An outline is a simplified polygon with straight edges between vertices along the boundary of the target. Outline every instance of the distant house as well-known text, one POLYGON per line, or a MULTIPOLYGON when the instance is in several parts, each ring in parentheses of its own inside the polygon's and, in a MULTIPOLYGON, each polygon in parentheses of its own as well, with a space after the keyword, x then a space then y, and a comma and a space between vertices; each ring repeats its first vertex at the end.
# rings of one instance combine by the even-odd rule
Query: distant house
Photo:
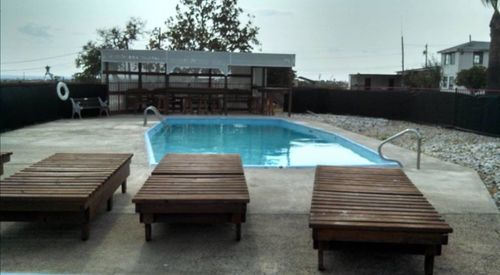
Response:
POLYGON ((439 51, 441 55, 441 63, 443 71, 443 76, 441 84, 441 90, 447 91, 456 88, 455 82, 457 73, 463 70, 468 69, 474 66, 482 66, 487 67, 488 65, 490 42, 472 41, 469 42, 439 51))
POLYGON ((441 76, 440 72, 442 67, 438 66, 429 66, 427 67, 418 68, 410 69, 405 69, 405 71, 397 71, 397 75, 404 75, 404 84, 403 84, 406 88, 429 89, 440 89, 441 76))
POLYGON ((349 90, 391 90, 398 87, 401 87, 401 80, 402 76, 395 74, 363 74, 357 73, 359 74, 349 74, 349 90))

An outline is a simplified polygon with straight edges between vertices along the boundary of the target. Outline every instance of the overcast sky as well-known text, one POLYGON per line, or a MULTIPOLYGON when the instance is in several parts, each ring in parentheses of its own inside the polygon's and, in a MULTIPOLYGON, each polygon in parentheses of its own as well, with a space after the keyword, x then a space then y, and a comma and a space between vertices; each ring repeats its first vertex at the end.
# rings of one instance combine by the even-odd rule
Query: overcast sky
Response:
MULTIPOLYGON (((401 68, 401 55, 400 36, 403 29, 405 44, 405 68, 414 68, 424 65, 424 44, 429 44, 429 53, 438 57, 436 51, 469 41, 469 34, 476 41, 489 41, 489 22, 493 10, 484 6, 480 0, 311 0, 240 0, 239 6, 255 16, 255 25, 260 28, 258 38, 263 45, 254 51, 295 54, 297 75, 313 78, 347 80, 350 73, 393 73, 401 68)), ((97 38, 96 29, 123 25, 132 15, 147 20, 147 29, 162 25, 166 18, 174 14, 175 0, 1 0, 1 75, 44 75, 44 65, 52 66, 51 72, 57 75, 69 76, 78 71, 74 64, 77 53, 86 42, 97 38)), ((144 49, 147 41, 146 37, 132 46, 136 49, 144 49)))

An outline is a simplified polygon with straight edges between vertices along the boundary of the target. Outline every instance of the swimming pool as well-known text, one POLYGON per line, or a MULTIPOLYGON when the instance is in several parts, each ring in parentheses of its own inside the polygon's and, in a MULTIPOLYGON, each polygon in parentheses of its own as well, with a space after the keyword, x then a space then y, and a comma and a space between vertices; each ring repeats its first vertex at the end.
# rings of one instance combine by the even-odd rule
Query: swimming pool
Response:
POLYGON ((294 123, 284 119, 276 118, 263 118, 189 117, 169 116, 163 123, 159 123, 147 130, 145 134, 146 144, 150 164, 157 164, 167 153, 239 153, 245 167, 309 167, 320 165, 371 166, 397 166, 396 163, 381 159, 374 151, 336 134, 294 123))

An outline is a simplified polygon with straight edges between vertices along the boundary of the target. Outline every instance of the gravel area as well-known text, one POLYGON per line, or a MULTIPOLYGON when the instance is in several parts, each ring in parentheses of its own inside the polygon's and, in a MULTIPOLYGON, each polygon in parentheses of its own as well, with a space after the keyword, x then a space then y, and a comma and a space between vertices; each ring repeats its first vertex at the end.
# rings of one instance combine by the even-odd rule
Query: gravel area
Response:
MULTIPOLYGON (((484 136, 482 135, 434 126, 418 124, 410 122, 391 120, 380 118, 376 118, 323 114, 319 115, 307 114, 294 114, 295 117, 315 120, 327 123, 346 130, 382 140, 387 138, 394 134, 407 128, 418 128, 423 135, 422 152, 427 155, 435 157, 439 159, 475 169, 500 208, 500 138, 484 136)), ((398 146, 416 151, 416 143, 413 136, 406 135, 392 142, 398 146)))

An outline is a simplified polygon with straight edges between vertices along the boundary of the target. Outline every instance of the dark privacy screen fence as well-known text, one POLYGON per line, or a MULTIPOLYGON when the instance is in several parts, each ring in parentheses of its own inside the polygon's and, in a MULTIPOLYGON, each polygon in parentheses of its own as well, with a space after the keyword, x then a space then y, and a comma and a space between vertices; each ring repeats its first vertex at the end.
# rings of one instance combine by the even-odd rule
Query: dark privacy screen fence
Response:
MULTIPOLYGON (((400 120, 441 125, 464 129, 486 134, 500 136, 500 93, 474 96, 457 93, 448 93, 436 91, 370 91, 340 90, 305 88, 293 88, 292 113, 303 113, 310 111, 317 113, 327 113, 343 115, 351 115, 386 118, 400 120)), ((289 101, 285 99, 285 105, 289 101)))
MULTIPOLYGON (((71 117, 72 107, 69 99, 65 101, 60 100, 56 92, 56 82, 48 83, 27 83, 1 84, 0 89, 0 132, 20 128, 29 125, 58 119, 71 117)), ((98 84, 73 84, 69 83, 68 87, 70 91, 70 97, 100 97, 104 100, 108 98, 106 85, 98 84)), ((86 116, 97 115, 99 111, 90 110, 85 113, 86 116)))

